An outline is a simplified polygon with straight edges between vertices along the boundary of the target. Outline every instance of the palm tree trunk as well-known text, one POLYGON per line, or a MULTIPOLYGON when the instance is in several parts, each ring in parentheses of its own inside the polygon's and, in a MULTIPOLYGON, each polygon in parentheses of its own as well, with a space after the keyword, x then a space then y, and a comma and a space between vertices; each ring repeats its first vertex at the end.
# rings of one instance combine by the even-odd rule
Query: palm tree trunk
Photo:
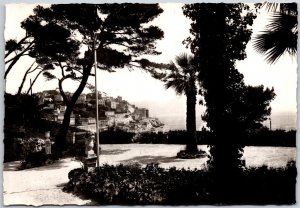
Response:
POLYGON ((196 95, 194 92, 190 92, 186 94, 187 99, 187 103, 186 122, 187 136, 186 151, 189 152, 198 152, 197 144, 196 127, 196 111, 195 107, 196 103, 196 95))

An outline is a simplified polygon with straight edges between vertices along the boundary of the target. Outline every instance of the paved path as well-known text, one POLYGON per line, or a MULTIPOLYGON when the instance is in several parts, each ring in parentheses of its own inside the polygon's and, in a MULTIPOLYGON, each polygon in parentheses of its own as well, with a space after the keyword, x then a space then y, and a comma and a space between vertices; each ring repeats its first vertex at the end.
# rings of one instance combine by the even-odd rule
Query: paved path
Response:
MULTIPOLYGON (((69 171, 75 168, 81 167, 81 163, 70 159, 63 159, 56 163, 51 165, 35 168, 19 171, 16 170, 20 162, 5 163, 3 173, 4 205, 33 205, 37 206, 42 205, 93 205, 92 201, 80 198, 72 194, 62 192, 63 185, 68 182, 68 175, 69 171)), ((114 145, 101 145, 102 149, 100 157, 100 164, 128 164, 137 162, 143 165, 151 163, 159 163, 161 167, 168 168, 174 166, 178 168, 195 168, 200 169, 204 168, 207 157, 196 159, 179 159, 175 157, 177 152, 184 149, 184 145, 145 144, 118 144, 114 145)), ((288 161, 296 159, 296 148, 272 147, 246 147, 244 154, 247 166, 258 166, 265 165, 277 167, 285 166, 288 161)), ((199 145, 198 148, 207 152, 209 151, 205 145, 199 145)))
POLYGON ((16 170, 19 162, 4 163, 3 180, 3 201, 4 205, 32 205, 36 206, 45 205, 86 205, 92 203, 91 200, 82 199, 72 194, 63 192, 62 189, 63 185, 68 182, 68 172, 75 168, 81 167, 81 163, 77 161, 73 161, 72 159, 63 159, 56 163, 51 165, 35 168, 20 171, 16 170))

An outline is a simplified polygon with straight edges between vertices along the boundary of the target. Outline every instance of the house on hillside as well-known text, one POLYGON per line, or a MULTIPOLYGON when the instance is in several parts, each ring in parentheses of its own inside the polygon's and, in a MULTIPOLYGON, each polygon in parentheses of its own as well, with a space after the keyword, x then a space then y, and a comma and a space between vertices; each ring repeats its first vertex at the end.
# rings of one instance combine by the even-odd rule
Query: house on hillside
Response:
MULTIPOLYGON (((59 122, 57 123, 62 123, 64 118, 64 113, 60 113, 56 116, 55 117, 55 121, 59 122)), ((70 124, 71 126, 75 125, 75 116, 72 112, 70 118, 70 124)))
POLYGON ((98 100, 98 105, 105 106, 105 99, 101 98, 99 99, 98 100))
POLYGON ((122 97, 121 96, 117 96, 116 101, 118 102, 122 102, 122 97))
POLYGON ((105 127, 109 125, 108 123, 108 119, 105 117, 100 117, 98 121, 99 126, 101 127, 105 127))
POLYGON ((117 102, 115 102, 113 98, 108 98, 107 100, 106 98, 105 105, 111 108, 112 109, 116 109, 117 107, 117 102))
POLYGON ((115 116, 115 112, 113 111, 105 111, 105 115, 106 117, 110 117, 115 116))
POLYGON ((116 112, 119 113, 124 113, 128 111, 128 107, 126 103, 122 101, 118 103, 116 107, 116 112))
POLYGON ((136 108, 134 114, 136 117, 137 118, 141 119, 144 118, 148 118, 149 116, 149 110, 145 108, 136 108))
POLYGON ((54 99, 53 97, 54 102, 63 102, 63 97, 59 94, 54 95, 54 99))
POLYGON ((81 94, 78 98, 77 102, 76 103, 78 104, 82 104, 86 102, 86 95, 85 94, 81 94))

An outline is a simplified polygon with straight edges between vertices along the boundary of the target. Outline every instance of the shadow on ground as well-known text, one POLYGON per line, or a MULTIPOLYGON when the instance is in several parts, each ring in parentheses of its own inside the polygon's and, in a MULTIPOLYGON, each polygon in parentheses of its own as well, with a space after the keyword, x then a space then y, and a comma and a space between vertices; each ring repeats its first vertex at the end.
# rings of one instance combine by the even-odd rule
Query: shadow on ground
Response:
POLYGON ((52 164, 42 166, 28 169, 22 170, 25 171, 37 171, 52 170, 59 169, 67 167, 69 167, 69 163, 72 161, 58 160, 60 161, 56 161, 52 164))
POLYGON ((176 158, 174 155, 173 157, 157 156, 145 155, 147 156, 139 156, 135 157, 125 160, 118 161, 121 163, 139 163, 143 165, 149 164, 152 163, 166 163, 179 162, 183 160, 176 158))
POLYGON ((11 162, 3 163, 3 171, 14 171, 18 170, 18 169, 20 166, 21 162, 19 161, 15 161, 11 162))
POLYGON ((121 154, 130 150, 130 149, 121 150, 119 149, 115 149, 113 150, 101 150, 101 155, 117 155, 121 154))

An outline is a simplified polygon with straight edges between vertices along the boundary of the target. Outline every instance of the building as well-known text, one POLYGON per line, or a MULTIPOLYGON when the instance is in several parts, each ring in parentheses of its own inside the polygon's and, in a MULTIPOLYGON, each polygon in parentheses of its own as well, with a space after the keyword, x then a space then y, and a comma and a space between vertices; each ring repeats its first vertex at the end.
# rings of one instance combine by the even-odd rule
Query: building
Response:
POLYGON ((121 96, 117 96, 116 101, 118 102, 122 102, 122 97, 121 96))
POLYGON ((117 113, 126 113, 128 111, 128 107, 126 103, 122 101, 123 102, 119 102, 117 105, 116 109, 115 109, 117 113))
POLYGON ((133 121, 133 118, 130 116, 126 114, 125 115, 123 114, 116 114, 115 118, 115 122, 117 125, 124 124, 128 125, 129 123, 133 121))
POLYGON ((67 107, 64 105, 60 105, 59 108, 60 112, 65 112, 67 107))
POLYGON ((116 109, 117 105, 117 102, 113 101, 111 101, 110 105, 111 109, 116 109))
POLYGON ((76 104, 85 103, 87 99, 86 100, 86 95, 85 94, 81 94, 78 98, 77 102, 75 103, 78 103, 76 104))
POLYGON ((99 98, 101 99, 98 99, 98 104, 102 106, 106 105, 105 104, 105 100, 103 98, 99 98))
POLYGON ((62 96, 59 94, 55 95, 54 96, 54 102, 62 102, 63 100, 62 96))
MULTIPOLYGON (((55 115, 55 119, 54 120, 60 123, 62 123, 64 118, 64 113, 60 113, 57 115, 55 115)), ((72 112, 70 116, 70 124, 71 126, 75 125, 75 116, 72 112)))
POLYGON ((149 116, 149 110, 145 108, 136 108, 134 113, 136 117, 141 119, 144 118, 148 118, 149 116))
POLYGON ((81 125, 86 125, 95 124, 96 123, 96 119, 91 117, 87 118, 80 118, 78 119, 78 123, 81 125))
POLYGON ((98 121, 99 126, 102 127, 108 126, 108 119, 105 117, 100 117, 98 121))
POLYGON ((135 106, 133 105, 127 105, 127 111, 131 113, 134 113, 135 111, 135 106))
POLYGON ((96 123, 96 119, 91 117, 89 117, 88 120, 88 124, 95 124, 96 123))
POLYGON ((110 117, 115 116, 115 112, 113 111, 105 111, 105 115, 106 117, 110 117))
POLYGON ((74 113, 72 116, 71 114, 70 121, 70 126, 76 125, 75 124, 75 118, 74 113))
POLYGON ((44 104, 48 103, 52 103, 53 102, 53 98, 51 97, 45 97, 44 99, 43 97, 43 102, 44 104))
POLYGON ((117 102, 115 102, 113 98, 108 98, 107 100, 106 98, 105 105, 112 109, 116 109, 117 107, 117 102))

